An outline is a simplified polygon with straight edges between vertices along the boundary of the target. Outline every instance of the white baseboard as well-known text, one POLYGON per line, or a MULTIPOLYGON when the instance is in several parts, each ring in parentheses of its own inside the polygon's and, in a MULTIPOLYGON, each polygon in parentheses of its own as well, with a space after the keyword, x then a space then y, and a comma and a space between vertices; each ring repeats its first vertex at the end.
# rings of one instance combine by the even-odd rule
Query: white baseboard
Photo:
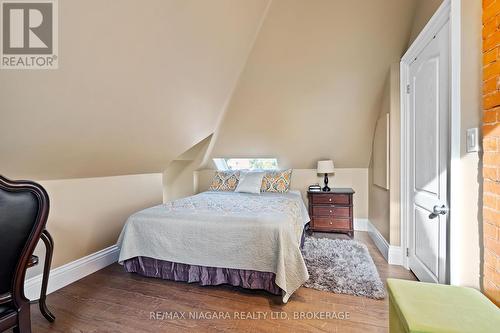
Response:
POLYGON ((368 228, 368 232, 371 238, 385 259, 388 261, 389 255, 389 245, 387 241, 370 221, 369 220, 367 224, 368 228))
POLYGON ((355 232, 356 231, 368 231, 368 223, 369 223, 368 219, 364 218, 354 218, 353 224, 355 232))
POLYGON ((390 264, 403 266, 404 264, 404 258, 405 254, 402 247, 400 246, 396 246, 390 245, 389 248, 389 254, 388 263, 390 264))
MULTIPOLYGON (((117 261, 118 259, 119 251, 118 246, 114 245, 69 263, 53 269, 50 272, 47 293, 48 294, 68 285, 107 266, 117 261)), ((28 299, 34 300, 39 298, 42 278, 42 273, 25 281, 25 294, 28 299)))
POLYGON ((368 232, 371 238, 383 256, 389 264, 398 265, 403 265, 403 257, 404 255, 403 250, 400 246, 396 246, 390 245, 384 237, 380 233, 376 227, 368 220, 367 225, 368 232))

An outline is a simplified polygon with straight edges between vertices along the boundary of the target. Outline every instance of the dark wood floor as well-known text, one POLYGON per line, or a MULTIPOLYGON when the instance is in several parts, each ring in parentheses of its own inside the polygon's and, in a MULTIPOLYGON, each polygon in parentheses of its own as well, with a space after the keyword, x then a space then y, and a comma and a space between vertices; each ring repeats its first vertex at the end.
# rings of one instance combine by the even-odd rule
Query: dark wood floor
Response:
MULTIPOLYGON (((120 265, 115 264, 57 291, 48 296, 48 305, 57 318, 54 323, 48 323, 40 314, 36 305, 32 305, 32 324, 34 332, 181 332, 229 331, 252 332, 388 332, 388 299, 377 300, 310 289, 302 287, 295 293, 287 304, 281 304, 281 297, 268 294, 264 292, 254 292, 226 286, 210 287, 202 287, 197 285, 142 277, 138 275, 126 273, 120 265), (232 319, 197 319, 165 318, 151 319, 151 313, 159 312, 177 313, 180 317, 181 312, 213 313, 218 312, 229 313, 232 319), (333 313, 349 313, 349 319, 311 319, 295 320, 294 315, 300 312, 333 313), (261 318, 266 315, 268 319, 236 319, 234 312, 252 315, 256 318, 260 314, 261 318), (288 316, 284 319, 269 319, 271 315, 288 316)), ((415 279, 412 273, 399 266, 389 266, 365 232, 355 232, 355 238, 365 243, 368 247, 382 279, 390 277, 406 279, 415 279)), ((326 234, 319 234, 315 236, 336 238, 344 236, 326 234)))

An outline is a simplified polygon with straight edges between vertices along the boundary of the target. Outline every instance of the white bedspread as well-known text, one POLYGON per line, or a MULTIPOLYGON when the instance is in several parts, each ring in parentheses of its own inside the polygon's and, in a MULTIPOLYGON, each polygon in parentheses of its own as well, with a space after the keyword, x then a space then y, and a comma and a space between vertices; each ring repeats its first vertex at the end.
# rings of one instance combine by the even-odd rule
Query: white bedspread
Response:
POLYGON ((300 287, 309 277, 300 249, 301 234, 304 226, 309 220, 307 210, 298 191, 292 191, 285 194, 266 193, 252 194, 229 192, 206 192, 143 210, 130 216, 120 235, 118 242, 120 249, 119 263, 139 255, 167 261, 196 265, 272 272, 276 274, 276 283, 284 292, 283 301, 287 302, 292 293, 300 287))

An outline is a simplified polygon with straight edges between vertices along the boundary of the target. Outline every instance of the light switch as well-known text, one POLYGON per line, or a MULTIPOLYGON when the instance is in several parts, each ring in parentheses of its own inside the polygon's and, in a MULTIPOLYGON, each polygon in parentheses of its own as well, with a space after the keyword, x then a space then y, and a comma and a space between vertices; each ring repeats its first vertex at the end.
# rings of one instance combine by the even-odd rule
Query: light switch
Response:
POLYGON ((474 152, 478 152, 479 150, 479 133, 478 128, 471 128, 467 129, 467 149, 466 149, 468 153, 474 152))

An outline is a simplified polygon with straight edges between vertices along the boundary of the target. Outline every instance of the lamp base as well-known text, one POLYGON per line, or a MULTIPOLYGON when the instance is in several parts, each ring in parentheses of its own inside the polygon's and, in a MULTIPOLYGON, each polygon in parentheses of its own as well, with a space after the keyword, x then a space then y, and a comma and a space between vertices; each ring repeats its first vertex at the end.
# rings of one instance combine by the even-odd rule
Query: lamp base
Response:
POLYGON ((329 186, 328 188, 328 175, 326 172, 324 175, 324 182, 325 186, 322 189, 323 192, 330 192, 331 190, 329 186))

